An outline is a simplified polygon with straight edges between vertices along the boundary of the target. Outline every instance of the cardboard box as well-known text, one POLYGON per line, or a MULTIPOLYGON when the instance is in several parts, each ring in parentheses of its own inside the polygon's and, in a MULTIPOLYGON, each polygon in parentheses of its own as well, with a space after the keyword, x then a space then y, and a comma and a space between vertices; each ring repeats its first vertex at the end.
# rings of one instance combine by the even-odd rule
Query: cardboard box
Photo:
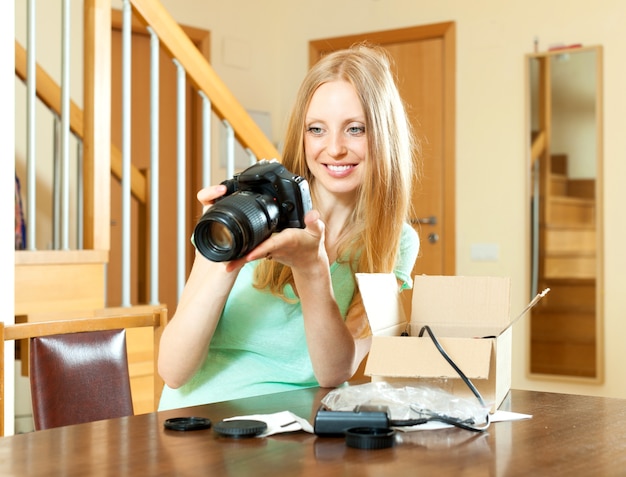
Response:
MULTIPOLYGON (((510 307, 510 279, 499 277, 415 276, 410 327, 400 322, 402 318, 385 316, 380 306, 372 307, 371 302, 398 302, 399 295, 383 297, 373 289, 385 289, 375 284, 383 279, 372 274, 358 274, 357 279, 363 295, 365 308, 373 330, 374 336, 364 373, 374 381, 385 381, 410 385, 421 384, 436 385, 456 395, 476 399, 473 393, 439 351, 427 333, 418 336, 423 326, 428 325, 447 354, 471 381, 493 413, 499 406, 511 387, 512 341, 510 307), (409 336, 390 336, 384 332, 390 326, 380 326, 380 322, 396 324, 394 330, 410 329, 409 336)), ((534 300, 522 313, 523 314, 538 300, 534 300)), ((397 308, 395 304, 387 308, 393 310, 397 308)))

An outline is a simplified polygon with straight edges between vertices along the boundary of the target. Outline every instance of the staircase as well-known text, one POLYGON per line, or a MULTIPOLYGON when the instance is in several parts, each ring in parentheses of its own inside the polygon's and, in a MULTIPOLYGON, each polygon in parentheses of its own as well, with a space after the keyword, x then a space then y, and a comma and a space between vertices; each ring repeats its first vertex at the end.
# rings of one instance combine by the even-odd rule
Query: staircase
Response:
POLYGON ((563 155, 553 155, 540 164, 539 244, 538 289, 550 288, 551 292, 531 311, 531 373, 584 377, 596 377, 596 279, 595 185, 593 180, 576 180, 568 178, 567 157, 563 155))
MULTIPOLYGON (((152 194, 152 180, 159 175, 157 170, 138 170, 111 141, 111 32, 115 17, 110 0, 84 0, 84 94, 82 111, 73 102, 67 105, 70 131, 82 143, 82 212, 76 220, 84 236, 83 244, 76 249, 36 250, 34 246, 15 252, 15 321, 34 321, 106 314, 112 305, 106 301, 106 274, 110 272, 111 252, 110 227, 111 208, 110 183, 125 180, 130 183, 129 195, 138 209, 139 255, 131 258, 133 265, 132 285, 140 289, 140 303, 121 304, 125 309, 131 307, 138 309, 168 307, 171 315, 177 304, 151 299, 150 285, 170 277, 156 277, 151 273, 156 268, 150 259, 155 249, 149 226, 155 219, 150 210, 158 194, 152 194)), ((203 120, 210 132, 211 120, 227 123, 232 133, 227 140, 238 143, 254 158, 280 158, 278 151, 219 77, 199 50, 158 0, 130 0, 124 2, 132 11, 131 27, 150 31, 169 60, 175 59, 186 81, 193 89, 194 94, 203 97, 203 120)), ((143 334, 128 338, 132 386, 136 413, 153 411, 157 405, 150 385, 154 363, 145 361, 152 338, 143 334)), ((20 46, 16 40, 16 76, 25 82, 34 79, 36 98, 61 119, 64 111, 62 88, 35 62, 31 71, 27 66, 28 45, 20 46)), ((198 163, 194 165, 194 173, 220 163, 219 158, 209 158, 208 163, 199 164, 211 149, 211 140, 206 136, 202 142, 203 151, 192 151, 198 163)), ((191 205, 183 204, 176 211, 181 217, 197 217, 197 202, 191 205)), ((177 244, 167 243, 169 254, 175 254, 177 244)), ((172 193, 160 200, 174 202, 172 193)), ((188 248, 188 233, 185 237, 181 247, 188 248)), ((183 279, 186 271, 182 265, 178 270, 183 279)), ((185 195, 195 196, 195 189, 185 195)), ((214 179, 217 183, 226 177, 214 179)), ((228 151, 235 151, 229 144, 228 151)))

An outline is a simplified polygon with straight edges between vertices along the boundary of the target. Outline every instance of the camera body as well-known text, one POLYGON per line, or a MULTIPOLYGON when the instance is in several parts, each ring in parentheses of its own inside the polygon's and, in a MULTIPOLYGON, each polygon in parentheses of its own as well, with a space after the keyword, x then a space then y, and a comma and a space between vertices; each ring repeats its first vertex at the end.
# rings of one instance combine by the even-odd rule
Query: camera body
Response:
POLYGON ((277 232, 287 228, 305 228, 304 216, 312 207, 308 183, 305 179, 290 172, 276 160, 261 160, 238 174, 232 179, 222 182, 227 188, 227 192, 223 199, 234 193, 241 191, 249 191, 270 197, 279 207, 278 221, 276 225, 277 232))
POLYGON ((199 220, 194 231, 194 243, 199 252, 209 260, 217 262, 233 260, 244 256, 274 233, 289 228, 305 228, 304 215, 313 208, 308 183, 305 179, 290 172, 281 164, 275 160, 261 160, 228 180, 221 183, 227 187, 227 193, 215 202, 199 220))

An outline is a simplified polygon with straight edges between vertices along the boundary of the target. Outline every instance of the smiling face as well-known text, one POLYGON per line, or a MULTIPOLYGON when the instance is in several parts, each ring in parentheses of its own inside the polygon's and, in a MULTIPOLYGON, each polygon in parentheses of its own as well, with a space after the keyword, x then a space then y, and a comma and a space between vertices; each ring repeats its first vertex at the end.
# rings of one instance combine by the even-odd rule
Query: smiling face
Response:
POLYGON ((330 81, 319 86, 312 97, 306 114, 304 144, 307 165, 316 180, 319 193, 329 193, 337 197, 342 196, 355 197, 357 189, 363 182, 368 149, 367 135, 364 112, 354 87, 346 81, 330 81))

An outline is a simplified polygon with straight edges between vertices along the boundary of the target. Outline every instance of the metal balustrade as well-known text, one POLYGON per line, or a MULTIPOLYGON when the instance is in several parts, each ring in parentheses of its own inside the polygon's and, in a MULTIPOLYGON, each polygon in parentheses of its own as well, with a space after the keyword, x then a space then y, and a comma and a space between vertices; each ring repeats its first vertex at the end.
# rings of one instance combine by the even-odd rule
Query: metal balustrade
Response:
MULTIPOLYGON (((211 65, 199 63, 197 51, 188 51, 189 47, 176 29, 170 16, 165 18, 159 2, 142 0, 123 0, 122 101, 122 133, 120 178, 122 189, 122 274, 119 280, 122 285, 122 306, 131 306, 131 270, 136 258, 131 256, 131 207, 134 199, 133 170, 131 153, 132 87, 131 67, 132 12, 144 22, 150 37, 150 161, 149 182, 145 187, 149 198, 148 211, 150 254, 145 263, 150 272, 147 299, 148 304, 159 304, 159 290, 159 166, 159 56, 161 51, 168 52, 177 69, 177 109, 176 113, 177 161, 177 241, 176 245, 177 267, 176 285, 178 297, 185 283, 188 242, 186 216, 186 198, 197 191, 186 191, 186 116, 187 86, 191 83, 200 96, 202 105, 202 151, 200 155, 202 183, 207 186, 215 181, 211 176, 211 162, 217 160, 226 165, 226 177, 216 179, 217 182, 234 174, 237 143, 254 162, 259 157, 277 157, 278 153, 249 116, 218 80, 205 71, 211 65), (213 147, 222 157, 211 158, 213 147), (217 133, 210 129, 215 125, 223 130, 217 133)), ((70 45, 81 39, 70 37, 70 0, 62 0, 62 26, 60 100, 58 111, 47 103, 56 119, 54 173, 50 185, 54 204, 51 237, 49 248, 60 251, 84 249, 83 232, 84 227, 83 136, 71 124, 73 103, 70 98, 70 45), (70 141, 77 141, 76 154, 70 154, 70 141), (75 229, 77 236, 70 239, 70 229, 75 229), (70 179, 69 173, 74 170, 77 176, 70 179)), ((36 1, 28 0, 26 56, 27 62, 25 81, 27 92, 27 172, 24 190, 28 190, 26 218, 28 226, 28 250, 37 250, 36 237, 49 232, 41 230, 36 210, 38 183, 44 180, 37 173, 44 167, 36 162, 37 149, 43 147, 38 139, 39 125, 34 104, 41 99, 37 81, 37 54, 36 1)))

